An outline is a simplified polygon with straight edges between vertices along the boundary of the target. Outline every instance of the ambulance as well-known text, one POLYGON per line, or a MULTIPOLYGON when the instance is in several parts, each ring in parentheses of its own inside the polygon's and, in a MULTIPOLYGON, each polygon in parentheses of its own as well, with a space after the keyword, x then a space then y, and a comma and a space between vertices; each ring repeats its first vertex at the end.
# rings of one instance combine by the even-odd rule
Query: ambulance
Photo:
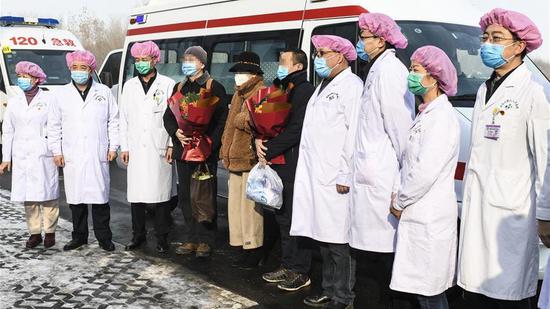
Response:
POLYGON ((65 59, 65 54, 72 51, 83 48, 78 39, 69 31, 58 29, 60 21, 50 18, 30 18, 10 16, 1 16, 0 21, 0 48, 2 52, 0 59, 0 99, 2 112, 6 106, 8 97, 18 91, 17 80, 15 69, 16 64, 21 61, 30 61, 38 64, 47 74, 47 80, 40 87, 53 88, 71 82, 70 72, 67 67, 65 59))
MULTIPOLYGON (((408 48, 398 51, 398 56, 406 66, 410 65, 410 57, 414 50, 425 45, 435 45, 445 51, 457 69, 458 77, 458 93, 450 99, 455 107, 461 126, 461 148, 455 178, 456 195, 461 200, 465 164, 468 160, 471 120, 475 96, 480 85, 490 77, 491 70, 483 65, 479 55, 481 30, 477 24, 482 13, 470 6, 465 1, 435 0, 410 1, 394 0, 285 0, 269 1, 247 0, 184 0, 178 1, 152 0, 145 6, 134 10, 131 14, 122 55, 118 84, 122 85, 126 81, 136 75, 130 50, 133 43, 149 40, 155 41, 161 48, 161 58, 157 66, 159 72, 178 81, 183 78, 181 71, 181 58, 186 48, 195 45, 201 45, 209 54, 207 68, 211 75, 223 85, 228 93, 232 94, 234 90, 233 74, 228 71, 235 62, 237 55, 243 51, 252 51, 260 56, 265 79, 268 84, 276 77, 279 53, 286 48, 300 48, 310 55, 314 50, 310 40, 313 35, 322 34, 338 35, 349 39, 354 45, 358 41, 359 31, 357 24, 358 16, 365 12, 377 12, 384 13, 395 19, 409 42, 408 48)), ((535 76, 544 86, 550 98, 550 82, 527 56, 525 61, 535 76)), ((358 60, 351 64, 353 71, 361 77, 365 63, 358 60)), ((315 84, 320 82, 313 69, 313 57, 310 57, 309 78, 315 84)), ((541 272, 545 269, 547 250, 541 250, 541 272)), ((117 93, 123 91, 120 85, 117 93)))

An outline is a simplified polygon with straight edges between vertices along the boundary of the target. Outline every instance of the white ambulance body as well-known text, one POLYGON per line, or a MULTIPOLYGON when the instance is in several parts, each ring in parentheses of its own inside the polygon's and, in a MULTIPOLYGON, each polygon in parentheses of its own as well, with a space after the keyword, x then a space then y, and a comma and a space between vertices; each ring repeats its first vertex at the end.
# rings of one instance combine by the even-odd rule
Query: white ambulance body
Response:
MULTIPOLYGON (((461 122, 461 149, 455 179, 455 186, 459 203, 462 197, 462 189, 465 164, 468 159, 472 110, 477 90, 482 83, 490 77, 491 71, 482 64, 479 54, 481 32, 477 23, 482 13, 461 1, 439 0, 407 1, 397 0, 287 0, 268 1, 248 0, 189 0, 173 1, 151 0, 149 4, 132 12, 124 47, 118 83, 121 85, 135 74, 133 63, 129 50, 134 42, 153 40, 161 47, 161 60, 157 67, 159 72, 178 81, 182 79, 180 58, 187 47, 200 44, 207 51, 209 56, 207 68, 212 76, 224 85, 228 93, 233 93, 233 75, 227 71, 233 64, 238 54, 244 50, 256 52, 261 59, 265 79, 268 83, 276 77, 279 52, 287 48, 300 48, 310 55, 312 51, 311 36, 318 34, 333 34, 347 38, 355 45, 359 33, 357 25, 358 16, 364 12, 377 12, 384 13, 395 19, 408 39, 410 45, 404 50, 398 51, 399 58, 409 67, 412 51, 424 45, 434 45, 440 47, 449 55, 458 72, 458 94, 451 99, 461 122)), ((528 65, 550 95, 550 83, 531 61, 526 57, 528 65)), ((310 57, 309 77, 313 83, 320 82, 312 70, 314 60, 310 57)), ((357 61, 351 66, 360 77, 364 63, 357 61)), ((545 265, 546 251, 541 256, 541 271, 545 265)), ((117 87, 120 95, 122 87, 117 87)))
POLYGON ((20 17, 5 16, 0 18, 0 47, 2 51, 2 56, 0 60, 0 90, 5 91, 8 96, 19 90, 17 87, 17 79, 15 71, 15 65, 20 61, 30 61, 38 64, 44 70, 48 77, 42 87, 53 88, 71 82, 70 74, 65 61, 65 54, 72 51, 83 48, 80 42, 71 32, 56 28, 60 23, 54 19, 31 19, 20 17))

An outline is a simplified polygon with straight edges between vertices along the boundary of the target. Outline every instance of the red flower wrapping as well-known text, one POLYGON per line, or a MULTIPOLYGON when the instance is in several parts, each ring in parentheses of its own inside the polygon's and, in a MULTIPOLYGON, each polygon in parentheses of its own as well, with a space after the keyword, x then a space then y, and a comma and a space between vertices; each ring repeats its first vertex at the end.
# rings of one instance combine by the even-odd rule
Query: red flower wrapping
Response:
MULTIPOLYGON (((288 101, 288 92, 293 88, 292 84, 285 90, 281 89, 274 85, 268 88, 264 88, 260 90, 253 96, 246 101, 247 108, 250 113, 251 123, 255 138, 266 140, 272 139, 282 132, 283 132, 288 120, 288 116, 292 105, 288 101)), ((269 161, 273 164, 285 164, 284 155, 280 155, 269 161)))
POLYGON ((210 90, 202 88, 199 94, 194 93, 190 93, 185 96, 178 91, 169 99, 169 106, 177 121, 179 129, 182 129, 184 135, 192 137, 192 141, 188 144, 184 146, 183 153, 180 160, 196 162, 204 162, 210 155, 212 151, 212 142, 210 138, 204 134, 204 133, 215 111, 216 107, 219 102, 219 98, 212 95, 210 90))

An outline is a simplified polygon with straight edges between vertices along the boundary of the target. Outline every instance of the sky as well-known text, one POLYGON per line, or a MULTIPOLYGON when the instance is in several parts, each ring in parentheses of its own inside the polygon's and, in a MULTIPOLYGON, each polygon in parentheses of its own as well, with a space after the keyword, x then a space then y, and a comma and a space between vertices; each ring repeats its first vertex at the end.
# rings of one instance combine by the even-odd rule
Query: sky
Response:
MULTIPOLYGON (((64 20, 73 15, 78 15, 85 8, 106 20, 113 18, 127 19, 130 9, 145 4, 149 0, 28 0, 24 1, 18 0, 0 0, 0 16, 5 15, 34 16, 32 17, 55 17, 64 20)), ((537 25, 543 34, 545 42, 541 48, 531 54, 531 58, 537 58, 550 63, 550 0, 469 0, 469 2, 481 12, 485 12, 495 7, 500 7, 515 10, 523 13, 530 17, 537 25)), ((364 0, 367 1, 385 1, 383 0, 364 0)), ((456 1, 468 1, 466 0, 453 0, 456 1)))

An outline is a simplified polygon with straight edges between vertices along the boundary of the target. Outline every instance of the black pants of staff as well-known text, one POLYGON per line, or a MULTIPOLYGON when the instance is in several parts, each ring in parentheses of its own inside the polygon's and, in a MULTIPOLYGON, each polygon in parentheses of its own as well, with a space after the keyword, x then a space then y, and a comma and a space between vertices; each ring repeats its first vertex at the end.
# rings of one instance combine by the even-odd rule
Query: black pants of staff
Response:
MULTIPOLYGON (((178 203, 182 210, 185 223, 184 227, 183 242, 187 242, 196 244, 203 243, 207 244, 212 248, 215 244, 215 237, 217 228, 216 215, 212 223, 200 223, 192 217, 191 200, 191 178, 193 173, 199 164, 191 162, 186 162, 177 160, 176 163, 179 184, 178 189, 178 203)), ((217 171, 217 162, 211 162, 207 162, 209 170, 214 176, 214 188, 213 193, 215 202, 217 197, 217 177, 215 176, 217 171)), ((213 209, 217 208, 216 202, 213 209)))
MULTIPOLYGON (((102 243, 112 241, 112 233, 109 225, 110 219, 110 207, 108 203, 106 204, 92 204, 92 214, 94 234, 97 240, 102 243)), ((87 243, 88 237, 88 204, 69 204, 72 214, 73 227, 72 238, 77 241, 87 243)))
POLYGON ((170 230, 171 210, 170 201, 151 204, 143 203, 131 203, 132 226, 133 232, 133 240, 142 240, 146 239, 147 230, 146 229, 147 206, 151 205, 154 210, 154 228, 157 239, 165 240, 170 230))

